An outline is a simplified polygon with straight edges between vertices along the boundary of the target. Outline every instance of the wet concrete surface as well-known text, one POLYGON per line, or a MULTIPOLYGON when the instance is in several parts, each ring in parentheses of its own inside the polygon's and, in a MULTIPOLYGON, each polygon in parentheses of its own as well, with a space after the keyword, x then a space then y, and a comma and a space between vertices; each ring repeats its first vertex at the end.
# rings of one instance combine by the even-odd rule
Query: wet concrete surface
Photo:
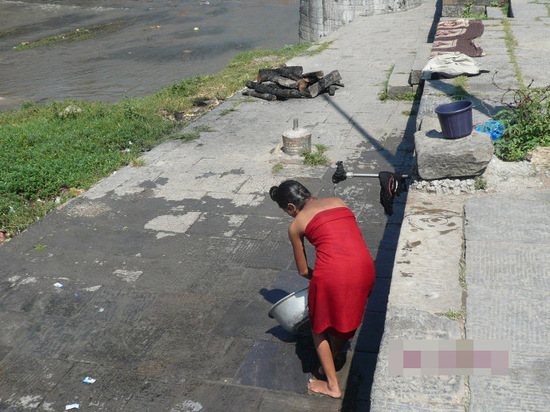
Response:
MULTIPOLYGON (((319 366, 310 333, 289 334, 266 315, 272 304, 287 294, 308 285, 295 271, 286 231, 289 219, 269 200, 256 207, 214 204, 209 196, 193 201, 160 202, 148 189, 139 194, 121 197, 111 194, 93 202, 81 196, 26 231, 0 250, 3 276, 0 303, 2 336, 0 347, 0 410, 61 410, 69 403, 79 403, 88 410, 194 410, 177 409, 196 401, 205 410, 243 410, 267 410, 265 404, 281 405, 290 402, 287 410, 338 410, 338 401, 307 396, 307 378, 319 366), (185 232, 163 237, 143 228, 155 217, 176 210, 200 214, 185 232), (99 379, 91 386, 81 382, 86 375, 99 379), (239 223, 231 223, 227 216, 243 216, 239 223), (306 395, 291 402, 295 394, 306 395), (284 393, 281 399, 267 399, 284 393)), ((343 182, 336 189, 353 207, 376 264, 377 281, 366 312, 363 330, 349 348, 348 359, 340 373, 346 393, 347 410, 354 410, 367 400, 381 334, 389 282, 405 197, 396 202, 395 213, 388 222, 378 203, 378 180, 343 182)), ((318 178, 302 179, 319 197, 335 194, 330 169, 318 178)), ((399 143, 388 139, 388 154, 394 153, 399 143)))
POLYGON ((0 110, 18 106, 21 102, 30 101, 37 103, 63 99, 92 100, 111 102, 128 97, 143 97, 191 76, 212 74, 222 70, 235 54, 248 50, 277 48, 298 43, 299 2, 295 0, 256 0, 234 1, 199 0, 173 1, 165 0, 49 1, 27 1, 1 1, 0 9, 0 110), (116 31, 102 33, 87 40, 17 51, 12 48, 21 44, 72 31, 117 22, 121 24, 116 31))
MULTIPOLYGON (((60 410, 74 402, 89 410, 213 411, 274 410, 348 411, 368 410, 371 387, 383 325, 388 288, 407 194, 397 199, 392 217, 387 216, 379 202, 379 179, 353 178, 334 186, 331 180, 334 168, 285 164, 281 170, 273 172, 272 154, 298 113, 301 126, 312 131, 312 143, 327 145, 331 161, 344 160, 347 169, 357 172, 410 171, 415 118, 406 114, 413 102, 379 100, 378 93, 387 75, 388 53, 411 59, 415 45, 393 42, 382 50, 378 46, 393 26, 409 39, 418 25, 406 14, 378 16, 347 25, 331 39, 335 42, 319 55, 302 55, 287 63, 302 65, 306 71, 339 69, 346 85, 333 96, 275 102, 245 99, 238 93, 186 128, 186 132, 207 124, 212 130, 191 143, 169 140, 143 155, 143 167, 125 167, 53 212, 0 248, 1 273, 0 282, 0 410, 60 410), (347 349, 347 358, 338 375, 346 397, 339 400, 307 395, 307 383, 317 363, 310 333, 289 335, 267 313, 277 298, 301 288, 286 230, 291 219, 268 198, 269 187, 289 178, 298 179, 318 197, 338 195, 352 208, 375 262, 377 282, 366 311, 363 326, 347 349), (99 379, 92 386, 81 382, 87 375, 99 379), (359 36, 372 37, 373 42, 356 42, 359 36)), ((314 250, 307 244, 306 252, 314 265, 314 250)))

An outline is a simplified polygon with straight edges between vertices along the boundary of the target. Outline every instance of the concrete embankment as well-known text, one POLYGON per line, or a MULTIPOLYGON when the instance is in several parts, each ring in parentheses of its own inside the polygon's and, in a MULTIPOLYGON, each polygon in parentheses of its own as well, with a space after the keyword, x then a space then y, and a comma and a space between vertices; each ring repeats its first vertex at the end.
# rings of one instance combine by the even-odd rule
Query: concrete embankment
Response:
MULTIPOLYGON (((550 315, 547 292, 550 280, 547 259, 550 229, 549 212, 550 198, 548 165, 524 162, 508 164, 493 159, 482 178, 484 189, 472 192, 458 182, 450 181, 420 185, 423 190, 409 193, 397 249, 384 332, 372 392, 372 411, 454 410, 458 411, 517 410, 544 411, 550 401, 548 386, 550 375, 545 367, 550 359, 547 345, 550 315), (446 375, 433 374, 427 364, 423 377, 420 369, 409 369, 408 373, 415 376, 391 376, 388 372, 389 347, 408 340, 431 341, 443 340, 454 341, 472 340, 472 346, 487 339, 495 344, 491 350, 506 348, 507 374, 490 375, 506 362, 494 361, 491 369, 480 361, 470 373, 446 375)), ((536 40, 549 29, 544 23, 547 13, 541 4, 514 3, 515 18, 484 20, 484 34, 477 40, 486 54, 475 61, 490 74, 467 78, 467 98, 474 102, 474 126, 483 124, 508 102, 519 85, 522 75, 525 82, 540 86, 550 84, 548 73, 540 69, 548 55, 550 45, 536 40), (515 48, 505 44, 505 37, 517 40, 515 48)), ((417 123, 420 129, 428 117, 435 117, 434 109, 438 104, 450 102, 455 85, 452 80, 426 81, 417 123)))

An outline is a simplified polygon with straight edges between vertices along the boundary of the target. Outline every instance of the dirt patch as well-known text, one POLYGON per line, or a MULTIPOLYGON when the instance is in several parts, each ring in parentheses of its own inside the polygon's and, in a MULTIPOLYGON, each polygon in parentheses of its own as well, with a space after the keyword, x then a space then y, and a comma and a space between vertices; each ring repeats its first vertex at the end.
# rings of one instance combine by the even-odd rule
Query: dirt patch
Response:
POLYGON ((487 184, 486 192, 516 192, 531 189, 546 189, 550 188, 550 169, 543 170, 539 164, 532 161, 512 162, 503 162, 494 156, 487 168, 483 176, 487 184))

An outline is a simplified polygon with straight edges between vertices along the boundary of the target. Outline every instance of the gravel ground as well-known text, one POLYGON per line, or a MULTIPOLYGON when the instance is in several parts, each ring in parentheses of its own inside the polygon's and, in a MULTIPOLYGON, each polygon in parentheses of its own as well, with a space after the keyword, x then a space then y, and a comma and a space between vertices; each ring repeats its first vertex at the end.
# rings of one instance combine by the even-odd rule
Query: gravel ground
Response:
POLYGON ((481 189, 488 193, 511 192, 517 192, 530 189, 543 189, 550 188, 550 168, 544 163, 548 160, 542 161, 537 160, 517 162, 503 162, 494 155, 484 174, 477 178, 457 179, 446 179, 427 181, 417 177, 412 180, 410 185, 412 190, 418 190, 430 193, 455 195, 468 194, 473 194, 481 189))

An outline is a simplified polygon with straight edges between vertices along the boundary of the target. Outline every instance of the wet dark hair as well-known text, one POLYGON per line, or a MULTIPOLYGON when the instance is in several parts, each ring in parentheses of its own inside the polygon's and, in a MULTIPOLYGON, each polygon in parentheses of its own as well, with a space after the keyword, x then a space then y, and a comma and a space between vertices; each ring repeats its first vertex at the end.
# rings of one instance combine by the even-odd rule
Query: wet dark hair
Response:
POLYGON ((310 198, 311 194, 307 188, 300 183, 294 180, 288 180, 283 182, 278 186, 272 186, 269 192, 271 199, 277 203, 281 209, 287 208, 288 204, 291 203, 295 205, 300 211, 304 207, 306 200, 310 198))

